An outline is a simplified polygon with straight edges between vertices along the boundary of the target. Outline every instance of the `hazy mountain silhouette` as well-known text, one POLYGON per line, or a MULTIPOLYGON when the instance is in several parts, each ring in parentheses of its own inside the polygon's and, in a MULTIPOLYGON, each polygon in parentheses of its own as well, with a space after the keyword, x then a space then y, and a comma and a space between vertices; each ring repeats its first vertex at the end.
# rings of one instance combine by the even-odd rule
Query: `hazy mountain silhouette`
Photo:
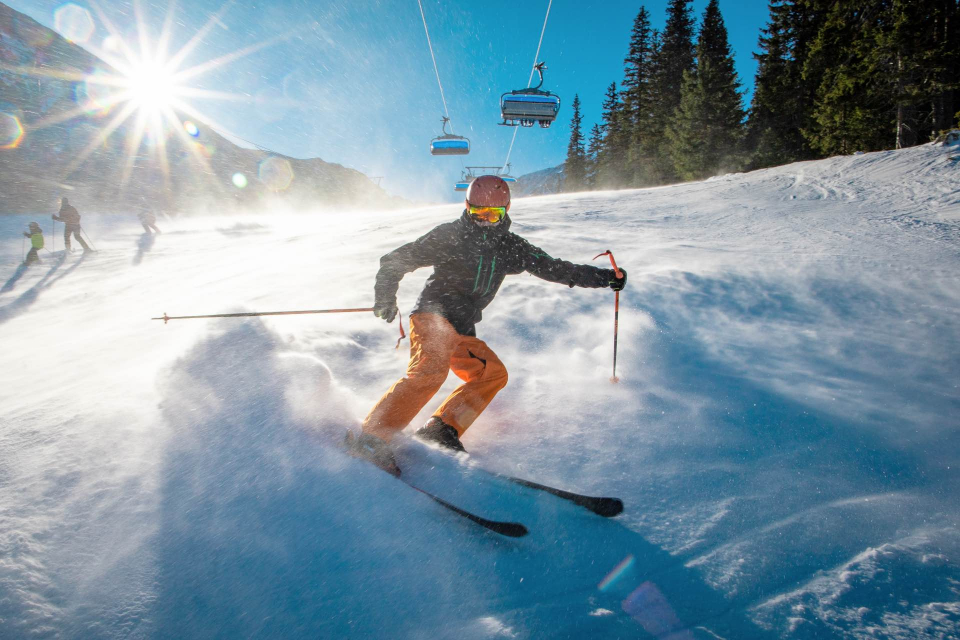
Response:
POLYGON ((106 112, 96 113, 90 86, 82 78, 91 74, 118 74, 109 64, 23 14, 0 3, 0 115, 0 173, 0 213, 34 213, 54 210, 64 194, 84 210, 128 212, 144 209, 172 213, 194 210, 241 210, 254 207, 261 209, 274 198, 292 206, 378 207, 405 204, 404 200, 390 196, 361 172, 318 159, 295 159, 257 149, 243 149, 196 120, 196 136, 171 134, 165 140, 168 169, 166 175, 153 143, 145 140, 130 159, 128 137, 136 127, 136 117, 130 117, 99 144, 98 138, 125 105, 116 105, 106 112), (93 150, 82 162, 78 160, 88 148, 93 150), (20 128, 24 135, 14 144, 20 128))

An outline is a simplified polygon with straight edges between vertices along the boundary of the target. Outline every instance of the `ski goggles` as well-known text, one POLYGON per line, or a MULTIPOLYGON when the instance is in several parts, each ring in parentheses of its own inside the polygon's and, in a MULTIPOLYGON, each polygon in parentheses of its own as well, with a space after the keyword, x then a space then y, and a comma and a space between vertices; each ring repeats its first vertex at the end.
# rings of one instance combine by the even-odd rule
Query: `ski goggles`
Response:
POLYGON ((506 207, 499 207, 477 206, 470 205, 468 208, 469 214, 480 220, 495 224, 501 221, 506 216, 506 207))

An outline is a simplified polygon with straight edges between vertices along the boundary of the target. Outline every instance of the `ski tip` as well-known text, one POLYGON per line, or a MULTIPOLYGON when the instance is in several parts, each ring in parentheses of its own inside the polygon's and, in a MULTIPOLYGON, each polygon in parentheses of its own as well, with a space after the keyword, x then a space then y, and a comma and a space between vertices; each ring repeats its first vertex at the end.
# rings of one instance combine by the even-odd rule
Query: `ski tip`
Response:
POLYGON ((621 499, 615 498, 598 498, 593 511, 599 515, 605 517, 613 517, 621 514, 624 510, 624 505, 621 499))
POLYGON ((528 535, 529 531, 523 524, 514 522, 499 522, 494 526, 489 528, 497 533, 510 537, 519 538, 528 535))

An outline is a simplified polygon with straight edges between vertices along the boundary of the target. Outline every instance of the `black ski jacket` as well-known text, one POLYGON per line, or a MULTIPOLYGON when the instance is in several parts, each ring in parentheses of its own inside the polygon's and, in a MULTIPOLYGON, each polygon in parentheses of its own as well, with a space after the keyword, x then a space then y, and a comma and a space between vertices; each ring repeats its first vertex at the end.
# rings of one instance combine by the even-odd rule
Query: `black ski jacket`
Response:
POLYGON ((53 216, 54 219, 63 222, 67 225, 79 225, 81 217, 76 208, 69 204, 62 206, 59 212, 59 216, 53 216))
POLYGON ((475 324, 481 320, 483 310, 493 299, 506 276, 528 272, 542 279, 567 285, 592 288, 608 287, 616 279, 613 270, 575 264, 551 257, 545 252, 509 230, 511 222, 508 215, 499 225, 483 227, 473 222, 466 211, 455 221, 439 225, 425 235, 383 256, 376 278, 375 293, 377 306, 395 304, 399 284, 404 275, 422 267, 434 267, 412 313, 422 312, 439 314, 448 320, 461 335, 476 336, 475 324))

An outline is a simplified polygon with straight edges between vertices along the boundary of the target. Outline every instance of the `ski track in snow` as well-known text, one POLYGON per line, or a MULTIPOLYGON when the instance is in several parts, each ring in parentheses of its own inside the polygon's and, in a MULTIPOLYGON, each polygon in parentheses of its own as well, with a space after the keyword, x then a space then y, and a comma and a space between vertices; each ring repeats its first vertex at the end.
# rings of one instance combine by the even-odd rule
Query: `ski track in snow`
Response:
MULTIPOLYGON (((489 517, 522 521, 532 533, 518 541, 483 532, 387 476, 341 453, 335 444, 404 370, 407 346, 393 350, 398 331, 367 314, 175 321, 165 327, 154 315, 370 306, 379 256, 460 213, 453 205, 386 213, 314 214, 160 220, 162 236, 144 236, 134 217, 98 216, 92 203, 77 203, 99 254, 63 254, 62 226, 40 265, 21 269, 20 228, 37 219, 51 244, 49 215, 0 217, 0 331, 5 365, 0 370, 0 638, 337 637, 454 638, 946 638, 960 636, 960 549, 957 469, 960 455, 960 173, 947 159, 956 149, 928 145, 904 150, 826 159, 669 187, 527 198, 514 202, 514 230, 553 255, 580 263, 609 248, 631 275, 621 299, 618 385, 610 384, 613 301, 609 291, 570 289, 525 275, 509 278, 477 329, 510 369, 511 383, 463 438, 472 455, 459 460, 398 439, 400 460, 424 487, 489 517), (549 496, 489 478, 479 466, 586 493, 623 497, 627 512, 609 521, 549 496)), ((398 299, 405 319, 427 275, 424 269, 404 278, 398 299)), ((419 425, 457 381, 453 376, 413 424, 419 425)))

